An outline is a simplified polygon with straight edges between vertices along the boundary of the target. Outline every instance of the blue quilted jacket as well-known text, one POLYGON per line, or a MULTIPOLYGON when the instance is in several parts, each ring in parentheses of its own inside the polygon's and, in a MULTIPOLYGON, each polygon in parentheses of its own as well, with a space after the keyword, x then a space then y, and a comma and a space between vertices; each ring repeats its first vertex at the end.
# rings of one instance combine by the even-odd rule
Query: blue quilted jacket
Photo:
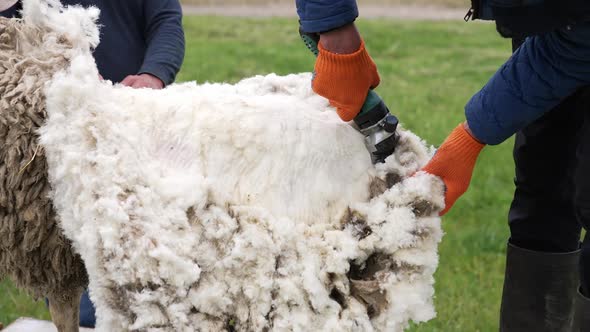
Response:
POLYGON ((302 30, 309 33, 322 32, 334 29, 355 21, 358 15, 357 5, 355 0, 296 0, 297 9, 300 19, 300 23, 302 30))
POLYGON ((473 96, 465 108, 467 120, 475 136, 482 141, 489 144, 499 144, 515 133, 553 108, 577 90, 590 83, 590 1, 584 0, 473 0, 474 18, 478 19, 495 20, 499 31, 503 36, 520 38, 528 36, 523 44, 478 93, 473 96))

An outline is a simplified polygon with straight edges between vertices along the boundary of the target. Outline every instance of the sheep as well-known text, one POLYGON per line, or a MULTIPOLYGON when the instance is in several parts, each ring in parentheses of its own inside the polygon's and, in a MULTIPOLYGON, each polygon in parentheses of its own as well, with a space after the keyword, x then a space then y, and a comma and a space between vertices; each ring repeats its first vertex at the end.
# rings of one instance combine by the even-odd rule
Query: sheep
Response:
POLYGON ((308 74, 282 77, 272 75, 249 78, 235 85, 182 83, 162 91, 136 90, 97 81, 91 59, 75 59, 67 72, 58 74, 47 89, 48 119, 41 131, 41 143, 47 151, 53 200, 67 236, 77 245, 89 271, 90 294, 97 307, 97 328, 102 330, 215 331, 266 331, 301 330, 334 331, 402 331, 410 320, 420 322, 434 318, 432 276, 438 262, 436 248, 442 234, 437 213, 443 205, 442 183, 425 173, 411 177, 428 159, 431 153, 416 136, 402 129, 399 146, 385 164, 373 166, 362 136, 354 128, 341 122, 325 100, 311 93, 308 74))
POLYGON ((47 164, 44 151, 38 142, 36 131, 41 126, 46 115, 44 95, 40 92, 53 73, 65 68, 68 64, 68 58, 63 51, 71 48, 67 40, 44 27, 28 24, 20 20, 11 20, 0 18, 0 139, 2 143, 0 147, 0 279, 7 277, 13 280, 17 286, 27 290, 36 298, 48 297, 51 315, 60 332, 78 331, 79 300, 82 293, 88 282, 85 267, 79 255, 74 252, 70 240, 65 238, 58 224, 58 218, 49 198, 50 187, 47 175, 47 164))
MULTIPOLYGON (((29 85, 21 113, 39 114, 22 136, 31 148, 13 164, 23 178, 46 161, 37 177, 49 183, 44 194, 64 235, 84 262, 88 275, 90 295, 97 308, 97 331, 265 331, 302 330, 335 331, 403 331, 411 321, 421 322, 433 319, 433 274, 438 263, 437 246, 442 237, 438 213, 444 205, 442 181, 418 171, 434 153, 416 135, 402 129, 395 153, 382 164, 373 165, 361 133, 339 119, 326 100, 310 91, 311 74, 255 76, 235 84, 175 84, 161 91, 135 90, 100 80, 90 49, 98 44, 97 11, 61 7, 55 1, 25 0, 24 22, 44 31, 36 37, 53 43, 37 43, 35 49, 60 49, 43 59, 44 73, 7 85, 13 92, 29 85)), ((16 107, 0 98, 0 117, 12 118, 16 107)), ((10 54, 19 49, 14 43, 0 50, 0 54, 10 54)), ((48 245, 41 242, 39 249, 47 251, 48 245)))

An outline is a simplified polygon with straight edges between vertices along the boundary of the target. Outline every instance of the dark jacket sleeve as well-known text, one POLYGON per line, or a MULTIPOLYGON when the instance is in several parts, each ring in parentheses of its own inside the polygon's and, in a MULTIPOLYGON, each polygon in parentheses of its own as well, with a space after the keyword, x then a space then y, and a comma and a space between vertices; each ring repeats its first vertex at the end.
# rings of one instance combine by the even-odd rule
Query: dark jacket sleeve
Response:
POLYGON ((528 38, 506 63, 501 67, 480 92, 474 95, 465 108, 469 126, 476 138, 487 144, 499 144, 552 109, 577 90, 590 84, 590 22, 576 25, 569 29, 558 30, 547 34, 528 38))
POLYGON ((145 58, 138 74, 149 73, 159 78, 167 85, 173 82, 183 62, 185 51, 185 44, 184 33, 182 25, 182 10, 178 0, 146 0, 144 5, 145 23, 145 35, 147 47, 145 58))
POLYGON ((358 10, 356 0, 296 0, 297 10, 300 20, 300 24, 303 31, 310 33, 329 31, 355 21, 358 16, 358 10))
POLYGON ((5 10, 0 12, 0 17, 13 18, 21 17, 20 16, 20 10, 22 10, 22 4, 20 0, 17 2, 11 7, 5 10))

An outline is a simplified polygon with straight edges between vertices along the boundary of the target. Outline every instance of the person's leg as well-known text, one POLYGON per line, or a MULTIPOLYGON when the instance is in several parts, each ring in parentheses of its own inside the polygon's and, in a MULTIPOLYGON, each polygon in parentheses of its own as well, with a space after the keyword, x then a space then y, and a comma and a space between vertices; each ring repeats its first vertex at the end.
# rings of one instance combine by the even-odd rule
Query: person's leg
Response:
POLYGON ((516 246, 532 250, 548 252, 570 252, 578 249, 581 229, 576 217, 573 203, 574 191, 573 174, 575 169, 576 149, 578 140, 577 136, 582 126, 583 110, 578 109, 583 93, 577 93, 566 100, 556 108, 518 133, 517 132, 514 149, 515 173, 515 194, 509 213, 509 223, 511 234, 510 242, 516 246))
MULTIPOLYGON (((584 125, 578 136, 579 143, 576 154, 577 164, 575 175, 575 195, 574 199, 575 205, 575 212, 579 221, 587 231, 590 230, 590 88, 589 88, 587 101, 586 105, 588 109, 584 113, 584 125)), ((582 292, 585 296, 590 297, 590 235, 587 234, 582 246, 581 267, 581 288, 582 292)))
POLYGON ((577 93, 517 134, 514 151, 516 174, 515 180, 516 190, 509 214, 511 236, 509 241, 500 322, 500 331, 571 331, 575 292, 578 282, 579 241, 581 229, 574 212, 572 175, 575 168, 575 154, 577 143, 577 134, 581 127, 583 110, 580 106, 584 95, 577 93))
MULTIPOLYGON (((581 286, 577 294, 575 306, 574 327, 573 332, 586 332, 590 331, 590 253, 590 234, 587 232, 582 247, 582 253, 580 262, 581 268, 581 286)), ((586 226, 586 230, 588 230, 588 226, 586 226)))
POLYGON ((80 326, 90 328, 94 328, 96 323, 95 308, 89 297, 87 289, 82 295, 80 305, 80 326))
MULTIPOLYGON (((573 204, 574 190, 574 173, 576 169, 576 155, 579 133, 582 129, 586 110, 584 101, 589 100, 585 89, 568 98, 554 109, 516 134, 515 144, 513 153, 515 164, 515 194, 509 213, 509 222, 511 234, 510 242, 516 246, 528 249, 549 252, 570 252, 578 249, 581 229, 576 217, 573 204)), ((524 43, 525 39, 513 39, 512 45, 514 52, 524 43)))
MULTIPOLYGON (((578 136, 579 143, 576 155, 577 159, 577 168, 575 174, 575 181, 576 187, 574 199, 576 216, 587 232, 590 230, 590 92, 588 92, 588 103, 586 103, 588 109, 584 114, 584 125, 578 136)), ((590 331, 590 234, 587 233, 582 244, 582 252, 580 262, 580 287, 576 303, 575 332, 585 332, 590 331)))
MULTIPOLYGON (((587 233, 590 228, 586 227, 587 232, 582 246, 582 253, 580 263, 581 279, 580 286, 580 290, 583 295, 590 298, 590 233, 587 233)), ((587 315, 590 316, 590 311, 587 315)))

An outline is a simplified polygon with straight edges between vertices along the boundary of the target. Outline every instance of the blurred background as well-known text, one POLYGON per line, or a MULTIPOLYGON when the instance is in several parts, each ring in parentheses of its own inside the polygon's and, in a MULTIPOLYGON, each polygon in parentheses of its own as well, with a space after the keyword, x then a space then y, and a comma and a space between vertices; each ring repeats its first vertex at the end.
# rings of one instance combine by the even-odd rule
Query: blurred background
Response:
MULTIPOLYGON (((401 0, 361 0, 356 2, 360 5, 364 5, 368 4, 373 5, 383 5, 387 6, 402 5, 422 5, 452 7, 463 7, 468 6, 468 0, 401 0)), ((182 0, 182 4, 199 5, 251 5, 256 4, 260 5, 277 4, 284 4, 294 6, 295 1, 289 0, 182 0)))

